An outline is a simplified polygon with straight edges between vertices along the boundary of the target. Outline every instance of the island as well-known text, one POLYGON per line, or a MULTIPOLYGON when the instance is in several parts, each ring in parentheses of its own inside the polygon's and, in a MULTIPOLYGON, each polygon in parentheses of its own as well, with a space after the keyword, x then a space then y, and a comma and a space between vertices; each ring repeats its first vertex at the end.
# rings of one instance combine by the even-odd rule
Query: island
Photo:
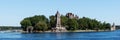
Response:
POLYGON ((61 15, 58 10, 55 15, 48 16, 50 17, 48 19, 46 16, 42 15, 36 15, 31 17, 27 17, 25 18, 20 22, 22 30, 25 32, 81 32, 96 31, 108 31, 115 30, 115 25, 114 22, 112 26, 110 23, 98 21, 99 20, 89 18, 87 17, 80 17, 76 15, 75 16, 72 12, 71 14, 70 12, 65 15, 61 15))

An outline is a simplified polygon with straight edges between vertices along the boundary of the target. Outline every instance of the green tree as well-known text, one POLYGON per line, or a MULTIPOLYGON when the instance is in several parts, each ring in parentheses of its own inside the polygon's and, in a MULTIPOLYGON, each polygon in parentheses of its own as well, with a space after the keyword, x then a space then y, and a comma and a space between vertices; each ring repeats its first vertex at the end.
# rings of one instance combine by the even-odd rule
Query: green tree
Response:
POLYGON ((54 28, 56 24, 56 20, 55 16, 51 15, 53 16, 48 17, 50 18, 50 23, 51 29, 53 26, 54 28))
POLYGON ((48 26, 49 22, 48 19, 44 15, 36 15, 32 17, 27 17, 27 18, 24 18, 24 20, 22 20, 22 22, 20 23, 22 26, 23 29, 25 29, 27 27, 27 25, 29 26, 29 25, 34 27, 34 30, 38 30, 35 27, 36 24, 38 23, 40 20, 41 22, 45 22, 47 25, 48 26), (26 22, 27 19, 27 22, 26 22), (27 23, 29 23, 27 24, 27 23))
POLYGON ((42 30, 40 31, 44 31, 48 29, 47 24, 44 22, 38 22, 35 26, 35 27, 38 31, 42 30))
POLYGON ((111 26, 110 23, 103 22, 101 27, 100 28, 105 30, 106 29, 110 29, 111 26))
POLYGON ((81 18, 78 20, 79 26, 78 28, 81 29, 86 30, 84 29, 89 29, 88 26, 89 28, 89 24, 87 24, 91 21, 89 21, 90 19, 86 17, 82 17, 84 18, 81 18))
POLYGON ((67 25, 68 19, 67 17, 62 15, 61 18, 61 25, 65 27, 69 26, 67 25))
POLYGON ((25 19, 20 22, 21 26, 22 27, 25 32, 27 27, 32 25, 30 21, 30 20, 25 19))
POLYGON ((78 21, 79 25, 79 27, 77 28, 85 30, 86 29, 94 30, 99 29, 106 29, 110 28, 110 24, 108 23, 104 23, 106 22, 102 23, 99 21, 95 19, 91 19, 86 17, 82 17, 84 18, 80 18, 78 21))
POLYGON ((104 28, 109 29, 110 29, 111 26, 110 23, 106 23, 106 27, 104 28))
POLYGON ((30 18, 32 25, 33 26, 34 26, 40 21, 44 21, 42 22, 48 23, 48 19, 43 15, 36 15, 30 18))
POLYGON ((69 19, 68 21, 68 25, 67 29, 70 30, 75 30, 79 27, 78 26, 77 20, 73 19, 69 19))

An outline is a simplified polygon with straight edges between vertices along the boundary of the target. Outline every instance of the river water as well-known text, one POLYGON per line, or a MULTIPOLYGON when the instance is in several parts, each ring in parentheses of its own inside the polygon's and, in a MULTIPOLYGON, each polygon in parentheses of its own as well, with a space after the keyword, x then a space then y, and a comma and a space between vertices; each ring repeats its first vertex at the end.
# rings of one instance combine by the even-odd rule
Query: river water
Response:
POLYGON ((28 34, 17 32, 10 32, 4 33, 0 33, 0 40, 120 40, 120 30, 115 30, 117 31, 102 32, 65 32, 59 33, 61 32, 57 33, 50 32, 46 33, 48 32, 40 33, 26 33, 28 34))

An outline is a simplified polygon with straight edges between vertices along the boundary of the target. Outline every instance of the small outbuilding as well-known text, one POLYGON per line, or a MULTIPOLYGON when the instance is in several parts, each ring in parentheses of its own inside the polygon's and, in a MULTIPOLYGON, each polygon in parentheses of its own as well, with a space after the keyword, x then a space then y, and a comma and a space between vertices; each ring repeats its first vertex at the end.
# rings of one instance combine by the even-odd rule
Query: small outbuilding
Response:
POLYGON ((29 26, 26 28, 26 32, 31 33, 33 32, 33 26, 29 26))

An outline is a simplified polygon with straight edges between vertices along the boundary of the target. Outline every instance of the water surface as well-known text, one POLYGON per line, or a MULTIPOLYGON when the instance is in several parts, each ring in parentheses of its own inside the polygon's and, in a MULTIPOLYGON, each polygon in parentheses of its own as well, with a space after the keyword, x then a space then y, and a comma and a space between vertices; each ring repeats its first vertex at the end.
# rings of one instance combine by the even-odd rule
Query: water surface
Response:
POLYGON ((26 34, 18 32, 12 32, 4 33, 0 33, 0 40, 120 40, 120 30, 116 30, 116 31, 109 32, 111 31, 107 32, 70 32, 56 33, 51 33, 53 32, 46 33, 48 32, 40 33, 28 33, 26 34))

